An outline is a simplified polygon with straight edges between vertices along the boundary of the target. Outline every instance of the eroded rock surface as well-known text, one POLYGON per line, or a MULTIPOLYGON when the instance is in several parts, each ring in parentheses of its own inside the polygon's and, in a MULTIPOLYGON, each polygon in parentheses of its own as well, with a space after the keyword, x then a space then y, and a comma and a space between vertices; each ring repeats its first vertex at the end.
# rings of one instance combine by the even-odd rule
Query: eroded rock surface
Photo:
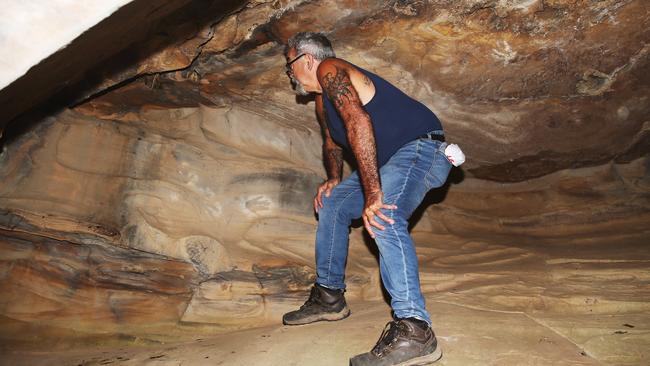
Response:
POLYGON ((51 337, 69 335, 94 337, 100 334, 116 334, 134 332, 156 332, 156 326, 177 322, 183 313, 199 279, 196 272, 189 263, 145 252, 136 252, 114 246, 105 246, 94 244, 79 244, 12 231, 0 230, 0 272, 2 276, 0 287, 3 294, 0 304, 3 342, 13 343, 18 342, 30 343, 39 338, 36 332, 46 333, 51 337))

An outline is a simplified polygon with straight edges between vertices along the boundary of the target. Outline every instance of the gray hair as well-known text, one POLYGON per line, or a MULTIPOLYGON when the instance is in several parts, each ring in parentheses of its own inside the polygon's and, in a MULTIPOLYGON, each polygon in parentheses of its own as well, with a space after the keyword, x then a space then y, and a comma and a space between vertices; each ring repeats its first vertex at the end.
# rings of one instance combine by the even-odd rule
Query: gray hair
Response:
POLYGON ((323 33, 315 32, 299 32, 288 40, 284 50, 285 54, 292 48, 296 50, 297 54, 306 53, 313 55, 317 60, 321 61, 330 57, 336 57, 331 44, 327 37, 323 33))

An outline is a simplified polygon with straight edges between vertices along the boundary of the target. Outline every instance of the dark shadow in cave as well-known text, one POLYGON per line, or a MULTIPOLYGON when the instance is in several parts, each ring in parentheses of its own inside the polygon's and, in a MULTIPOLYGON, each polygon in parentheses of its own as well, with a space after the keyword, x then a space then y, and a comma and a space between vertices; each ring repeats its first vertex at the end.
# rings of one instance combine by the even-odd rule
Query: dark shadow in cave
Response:
POLYGON ((315 100, 315 95, 312 93, 308 94, 310 95, 296 95, 295 99, 297 104, 306 105, 315 100))

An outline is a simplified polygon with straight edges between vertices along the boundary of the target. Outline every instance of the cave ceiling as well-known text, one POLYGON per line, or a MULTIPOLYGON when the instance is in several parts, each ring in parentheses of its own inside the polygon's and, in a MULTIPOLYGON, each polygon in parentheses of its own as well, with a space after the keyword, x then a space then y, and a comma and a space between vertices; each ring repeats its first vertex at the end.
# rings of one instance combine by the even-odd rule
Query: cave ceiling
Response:
POLYGON ((323 31, 331 38, 338 56, 383 76, 432 109, 442 120, 449 140, 462 146, 468 157, 464 172, 471 177, 502 182, 518 182, 570 168, 600 165, 610 162, 625 163, 647 155, 650 149, 650 3, 643 0, 613 1, 537 0, 485 1, 361 1, 339 0, 309 1, 167 1, 155 6, 137 0, 128 5, 130 12, 118 12, 36 67, 0 94, 7 132, 37 119, 32 105, 66 105, 81 114, 103 119, 126 120, 144 106, 170 108, 237 105, 287 124, 318 131, 311 100, 296 97, 284 72, 283 42, 297 31, 323 31))

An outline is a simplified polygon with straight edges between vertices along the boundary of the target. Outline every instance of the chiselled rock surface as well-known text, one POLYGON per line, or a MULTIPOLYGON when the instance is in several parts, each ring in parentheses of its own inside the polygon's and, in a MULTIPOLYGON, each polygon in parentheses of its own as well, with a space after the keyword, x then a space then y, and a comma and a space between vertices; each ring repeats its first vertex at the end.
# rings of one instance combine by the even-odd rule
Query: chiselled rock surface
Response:
MULTIPOLYGON (((13 106, 2 113, 25 114, 7 119, 0 156, 0 271, 2 335, 9 347, 68 337, 137 344, 215 337, 210 344, 228 344, 218 334, 237 328, 268 326, 268 332, 286 332, 276 327, 282 313, 303 303, 314 277, 314 236, 317 218, 311 206, 316 187, 326 177, 321 159, 321 138, 311 99, 294 96, 284 72, 283 42, 297 30, 327 31, 339 56, 386 78, 435 111, 443 121, 448 139, 461 145, 468 158, 462 169, 454 169, 447 185, 429 194, 411 222, 420 262, 422 286, 450 355, 443 363, 517 365, 532 359, 539 364, 644 364, 648 359, 649 266, 650 218, 650 72, 650 4, 642 0, 584 2, 568 0, 496 1, 261 1, 197 2, 168 1, 129 33, 127 27, 114 35, 129 38, 127 43, 106 45, 103 53, 95 54, 100 41, 122 23, 113 18, 61 52, 33 71, 14 89, 3 89, 0 102, 13 106), (61 92, 47 105, 24 106, 44 99, 60 86, 61 92), (24 91, 34 87, 29 80, 47 85, 28 98, 24 91), (42 76, 48 65, 58 72, 42 76), (468 320, 475 326, 465 334, 468 320)), ((306 342, 360 352, 375 341, 387 314, 378 271, 376 246, 355 222, 351 234, 346 296, 359 306, 352 309, 363 332, 330 344, 311 331, 291 333, 306 342)), ((255 363, 223 346, 211 354, 195 343, 197 352, 137 353, 111 362, 129 364, 163 361, 202 363, 205 356, 247 364, 255 363)), ((2 348, 0 358, 38 364, 26 354, 13 357, 2 348)), ((137 14, 151 10, 146 3, 133 1, 137 14)), ((80 360, 69 354, 56 360, 72 363, 80 360)), ((322 364, 340 363, 342 359, 324 358, 322 364)), ((264 352, 264 341, 253 346, 264 352)), ((289 347, 287 335, 279 344, 289 347)))

